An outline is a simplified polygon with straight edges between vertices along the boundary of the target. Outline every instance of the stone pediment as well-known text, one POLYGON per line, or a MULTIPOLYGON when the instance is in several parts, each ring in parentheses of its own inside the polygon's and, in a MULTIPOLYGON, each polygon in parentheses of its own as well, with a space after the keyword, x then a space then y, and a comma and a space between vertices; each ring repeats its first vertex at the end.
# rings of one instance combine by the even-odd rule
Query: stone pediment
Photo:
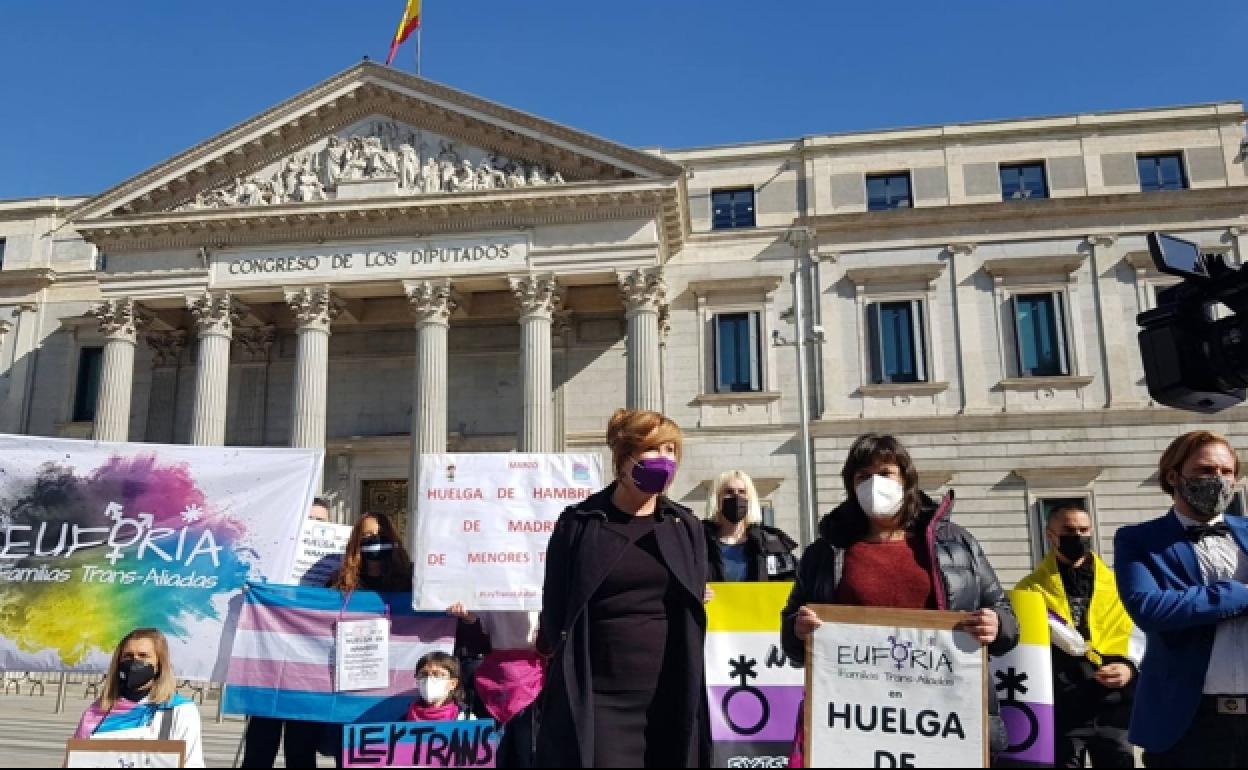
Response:
POLYGON ((83 203, 71 217, 86 232, 111 222, 144 220, 159 215, 196 215, 210 209, 283 209, 287 207, 453 194, 513 193, 535 187, 622 184, 627 187, 641 181, 676 182, 684 170, 670 161, 493 103, 407 73, 365 61, 331 79, 83 203))
POLYGON ((548 169, 541 161, 506 156, 466 144, 441 133, 379 115, 372 115, 245 175, 240 175, 225 184, 201 191, 171 209, 177 211, 363 199, 526 188, 566 184, 562 171, 548 169))

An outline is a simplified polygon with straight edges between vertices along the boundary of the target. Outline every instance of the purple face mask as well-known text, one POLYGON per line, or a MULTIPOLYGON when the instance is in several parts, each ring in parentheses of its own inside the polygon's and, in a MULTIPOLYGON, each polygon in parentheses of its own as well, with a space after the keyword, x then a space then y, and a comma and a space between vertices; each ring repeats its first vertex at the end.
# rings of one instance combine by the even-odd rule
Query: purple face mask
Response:
POLYGON ((654 457, 639 459, 630 472, 631 478, 639 490, 649 494, 660 494, 666 489, 673 479, 677 466, 675 461, 667 457, 654 457))

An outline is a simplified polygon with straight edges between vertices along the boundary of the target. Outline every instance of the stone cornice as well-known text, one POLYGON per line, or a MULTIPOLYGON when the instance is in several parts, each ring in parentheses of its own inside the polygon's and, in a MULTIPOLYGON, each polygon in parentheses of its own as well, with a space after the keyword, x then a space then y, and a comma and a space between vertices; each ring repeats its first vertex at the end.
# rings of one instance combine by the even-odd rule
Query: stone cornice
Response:
POLYGON ((632 177, 675 177, 683 175, 682 165, 569 128, 391 68, 364 62, 90 199, 71 213, 72 221, 91 220, 117 210, 124 214, 169 208, 192 195, 272 162, 285 154, 373 114, 381 114, 473 143, 484 149, 497 150, 544 163, 571 180, 632 177))
POLYGON ((137 251, 345 239, 350 238, 522 228, 551 223, 633 218, 658 218, 669 255, 684 242, 680 218, 669 213, 681 207, 681 192, 676 180, 628 180, 608 183, 587 183, 471 193, 454 193, 365 201, 337 201, 143 214, 78 223, 78 232, 104 252, 137 251))
POLYGON ((908 283, 917 283, 930 284, 937 280, 944 272, 947 263, 943 262, 891 265, 878 265, 850 268, 845 271, 846 278, 856 285, 866 286, 908 283))
MULTIPOLYGON (((1021 223, 1038 229, 1053 229, 1048 220, 1062 221, 1078 215, 1088 215, 1103 223, 1106 218, 1122 214, 1173 214, 1177 211, 1187 209, 1205 210, 1204 217, 1214 216, 1206 210, 1212 206, 1226 206, 1229 218, 1239 218, 1248 203, 1248 185, 1167 192, 1130 193, 987 203, 972 203, 922 207, 889 211, 823 214, 811 217, 806 221, 821 237, 847 231, 887 231, 925 226, 937 226, 947 232, 951 226, 962 223, 980 227, 997 223, 1018 229, 1021 223)), ((988 240, 996 230, 986 229, 979 240, 988 240)), ((1120 228, 1121 234, 1130 234, 1128 229, 1120 228)), ((1151 228, 1139 228, 1143 233, 1151 228)))
POLYGON ((49 268, 27 268, 23 269, 10 269, 0 270, 0 287, 27 287, 35 289, 45 288, 58 280, 57 272, 49 268))

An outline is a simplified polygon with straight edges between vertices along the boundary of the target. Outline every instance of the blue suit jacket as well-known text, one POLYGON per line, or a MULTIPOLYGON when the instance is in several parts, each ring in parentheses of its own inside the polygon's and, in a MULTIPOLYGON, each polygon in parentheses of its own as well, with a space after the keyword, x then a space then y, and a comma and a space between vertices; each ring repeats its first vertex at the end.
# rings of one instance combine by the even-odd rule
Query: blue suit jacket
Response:
MULTIPOLYGON (((1115 572, 1122 602, 1139 629, 1147 634, 1147 649, 1141 665, 1129 734, 1130 742, 1152 753, 1172 749, 1190 728, 1198 709, 1218 623, 1248 612, 1248 586, 1230 580, 1204 585, 1194 546, 1185 535, 1183 526, 1173 512, 1159 519, 1119 529, 1115 539, 1115 572)), ((1248 518, 1227 515, 1226 521, 1241 549, 1248 551, 1248 518)))

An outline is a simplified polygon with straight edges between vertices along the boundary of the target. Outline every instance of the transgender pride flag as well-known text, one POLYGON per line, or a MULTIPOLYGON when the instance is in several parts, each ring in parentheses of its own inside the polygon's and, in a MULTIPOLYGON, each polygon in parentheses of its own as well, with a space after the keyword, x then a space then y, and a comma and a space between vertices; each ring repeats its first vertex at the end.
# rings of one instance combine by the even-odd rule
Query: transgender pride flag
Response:
POLYGON ((344 593, 330 589, 260 584, 248 584, 233 646, 223 710, 233 714, 339 723, 401 721, 417 691, 415 676, 416 662, 429 651, 453 651, 456 620, 442 613, 417 612, 412 609, 411 595, 354 592, 344 608, 344 593), (390 686, 383 690, 335 693, 333 679, 334 625, 340 620, 361 620, 387 615, 391 618, 390 657, 390 686))

